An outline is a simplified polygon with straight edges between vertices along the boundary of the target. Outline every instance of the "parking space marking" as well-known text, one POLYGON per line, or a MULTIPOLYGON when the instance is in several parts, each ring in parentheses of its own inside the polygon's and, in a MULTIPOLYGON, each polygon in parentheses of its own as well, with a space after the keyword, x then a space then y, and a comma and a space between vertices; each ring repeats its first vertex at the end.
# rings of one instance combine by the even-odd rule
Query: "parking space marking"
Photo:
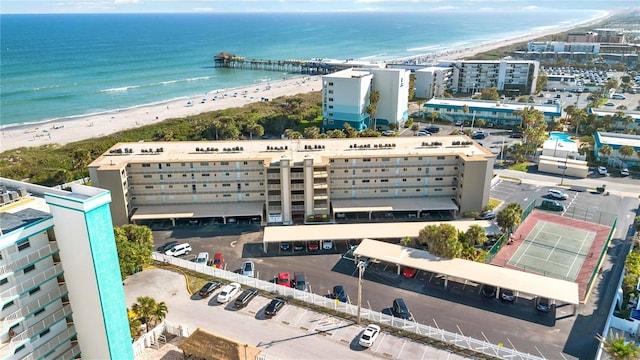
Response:
POLYGON ((398 354, 397 353, 397 358, 401 358, 401 355, 404 348, 407 343, 407 339, 405 338, 403 341, 403 343, 398 354))
POLYGON ((299 317, 294 324, 294 326, 298 326, 299 322, 303 319, 309 310, 305 308, 303 308, 304 311, 302 313, 299 317))
POLYGON ((380 348, 381 345, 385 338, 387 334, 388 333, 384 332, 381 334, 382 336, 377 342, 377 346, 375 350, 373 351, 377 353, 380 348))

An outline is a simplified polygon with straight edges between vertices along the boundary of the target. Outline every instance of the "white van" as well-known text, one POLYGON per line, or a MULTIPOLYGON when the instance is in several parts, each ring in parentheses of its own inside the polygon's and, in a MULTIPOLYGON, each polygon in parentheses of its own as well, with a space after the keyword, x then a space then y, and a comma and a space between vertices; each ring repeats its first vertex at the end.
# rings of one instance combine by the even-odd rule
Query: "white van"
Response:
POLYGON ((621 100, 625 100, 627 98, 624 95, 615 93, 612 96, 611 94, 611 99, 621 100))
POLYGON ((208 262, 209 258, 209 253, 207 252, 200 252, 196 258, 195 262, 198 263, 202 263, 206 264, 208 262))
POLYGON ((192 249, 189 243, 183 243, 181 244, 175 245, 175 246, 165 252, 165 255, 174 256, 179 256, 189 254, 192 250, 192 249))

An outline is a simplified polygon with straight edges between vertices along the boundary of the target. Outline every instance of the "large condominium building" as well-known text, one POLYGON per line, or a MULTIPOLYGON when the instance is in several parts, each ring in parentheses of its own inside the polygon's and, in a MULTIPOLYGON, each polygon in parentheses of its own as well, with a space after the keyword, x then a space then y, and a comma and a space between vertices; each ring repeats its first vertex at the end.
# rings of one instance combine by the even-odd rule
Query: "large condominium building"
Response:
POLYGON ((504 128, 510 129, 515 127, 521 125, 522 117, 517 113, 528 107, 532 107, 542 113, 546 122, 550 123, 556 121, 562 114, 562 108, 560 104, 533 104, 510 101, 505 102, 503 101, 479 100, 446 98, 435 98, 425 102, 424 107, 427 112, 437 112, 440 118, 449 121, 462 121, 468 124, 481 119, 485 122, 487 127, 504 128), (464 106, 467 105, 466 112, 464 106))
POLYGON ((387 128, 393 124, 397 127, 401 126, 408 117, 409 71, 402 69, 392 69, 373 68, 369 69, 347 69, 322 77, 322 100, 323 130, 336 129, 344 129, 344 125, 348 124, 357 130, 372 129, 380 127, 387 128), (372 119, 366 109, 370 104, 371 90, 377 90, 381 96, 372 119))
POLYGON ((636 135, 605 132, 596 132, 594 136, 594 155, 597 161, 602 161, 606 160, 609 165, 620 167, 620 166, 635 167, 640 166, 640 136, 636 135), (630 146, 633 150, 634 154, 627 156, 622 156, 619 149, 623 146, 630 146), (611 154, 607 155, 603 155, 599 150, 604 146, 608 146, 612 149, 611 154))
POLYGON ((123 289, 109 208, 110 196, 108 191, 75 184, 69 192, 0 178, 0 342, 0 359, 134 359, 123 289))
POLYGON ((456 93, 467 93, 472 94, 480 91, 485 88, 495 88, 502 93, 520 95, 535 93, 539 69, 538 61, 508 60, 486 61, 465 61, 461 60, 440 62, 436 67, 431 67, 416 71, 415 88, 416 86, 415 97, 427 99, 443 95, 445 91, 456 93))
POLYGON ((111 207, 114 223, 119 224, 167 219, 174 222, 201 219, 226 221, 243 217, 268 223, 285 224, 309 222, 332 222, 335 213, 360 213, 366 218, 377 212, 387 213, 397 211, 428 217, 428 211, 480 211, 488 202, 494 155, 465 136, 435 136, 427 139, 418 137, 239 141, 197 142, 119 143, 88 166, 94 185, 110 189, 113 200, 111 207))
POLYGON ((581 32, 574 32, 568 34, 567 42, 578 42, 601 43, 624 43, 624 31, 617 29, 594 29, 593 31, 581 32))

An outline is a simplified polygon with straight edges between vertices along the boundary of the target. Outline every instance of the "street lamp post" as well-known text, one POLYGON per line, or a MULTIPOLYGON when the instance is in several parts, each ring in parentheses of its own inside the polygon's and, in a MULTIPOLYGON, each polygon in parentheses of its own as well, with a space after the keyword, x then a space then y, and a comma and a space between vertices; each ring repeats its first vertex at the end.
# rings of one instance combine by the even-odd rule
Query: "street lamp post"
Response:
POLYGON ((567 167, 568 153, 565 157, 564 166, 562 168, 563 170, 561 180, 560 186, 563 186, 563 182, 564 180, 567 167))
POLYGON ((364 271, 368 264, 367 261, 361 260, 359 260, 357 266, 359 271, 358 288, 358 297, 357 301, 358 305, 357 310, 357 323, 360 324, 361 322, 361 317, 362 295, 362 278, 364 271))

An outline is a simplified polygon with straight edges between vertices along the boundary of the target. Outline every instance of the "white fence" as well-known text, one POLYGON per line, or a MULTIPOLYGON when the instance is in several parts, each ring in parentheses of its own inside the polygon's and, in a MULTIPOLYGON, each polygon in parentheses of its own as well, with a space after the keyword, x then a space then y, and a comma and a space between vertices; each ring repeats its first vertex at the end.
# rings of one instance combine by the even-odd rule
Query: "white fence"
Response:
MULTIPOLYGON (((506 359, 541 360, 545 358, 517 351, 509 348, 444 330, 425 325, 419 323, 398 318, 368 309, 361 308, 361 318, 369 322, 373 322, 392 327, 453 345, 479 353, 499 358, 506 359)), ((170 265, 176 266, 218 278, 223 279, 277 294, 353 316, 357 316, 357 305, 339 302, 324 296, 298 290, 294 288, 285 287, 272 282, 244 276, 236 273, 154 252, 152 256, 154 260, 170 265)))

